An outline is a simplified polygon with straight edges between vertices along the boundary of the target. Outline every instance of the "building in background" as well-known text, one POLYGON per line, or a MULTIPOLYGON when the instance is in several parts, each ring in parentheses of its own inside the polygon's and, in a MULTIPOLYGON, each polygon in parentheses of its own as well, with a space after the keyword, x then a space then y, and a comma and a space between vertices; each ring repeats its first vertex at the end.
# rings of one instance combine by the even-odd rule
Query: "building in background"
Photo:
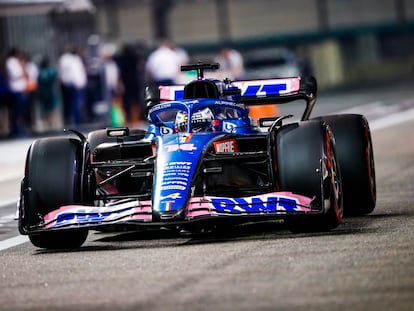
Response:
POLYGON ((0 54, 12 46, 17 46, 24 51, 28 51, 34 57, 41 55, 48 55, 51 61, 56 61, 59 55, 69 43, 81 46, 85 45, 90 34, 95 32, 94 23, 94 14, 96 9, 90 0, 23 0, 19 1, 7 0, 0 0, 0 54))
POLYGON ((88 37, 95 33, 105 42, 113 42, 120 45, 126 42, 144 42, 149 48, 154 47, 157 37, 167 37, 187 50, 193 60, 211 60, 223 44, 233 47, 242 52, 250 54, 256 50, 272 48, 288 48, 312 68, 321 88, 328 88, 350 83, 354 84, 387 79, 391 77, 408 77, 413 74, 414 62, 414 2, 409 0, 282 0, 278 1, 260 0, 93 0, 52 0, 24 1, 0 0, 0 48, 5 50, 16 45, 25 50, 30 50, 32 55, 48 54, 53 61, 68 42, 86 46, 88 37))

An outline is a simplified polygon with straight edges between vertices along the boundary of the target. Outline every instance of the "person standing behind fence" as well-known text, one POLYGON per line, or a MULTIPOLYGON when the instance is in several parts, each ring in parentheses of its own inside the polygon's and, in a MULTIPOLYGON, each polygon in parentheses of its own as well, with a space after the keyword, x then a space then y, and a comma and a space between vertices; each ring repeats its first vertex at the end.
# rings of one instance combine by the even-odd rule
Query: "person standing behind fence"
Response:
POLYGON ((71 58, 70 47, 66 47, 65 51, 61 54, 58 60, 58 78, 59 78, 61 94, 63 106, 63 115, 64 123, 67 124, 69 123, 69 117, 70 97, 71 79, 72 81, 71 74, 71 58))
POLYGON ((50 63, 48 57, 43 57, 40 63, 39 69, 38 80, 37 78, 38 86, 38 96, 40 104, 43 122, 43 123, 47 130, 56 130, 61 128, 61 124, 60 109, 59 110, 60 103, 56 88, 58 76, 57 75, 57 71, 50 63))
POLYGON ((227 47, 223 47, 218 54, 214 59, 215 62, 219 63, 219 69, 218 73, 222 75, 218 78, 221 80, 223 78, 228 78, 231 80, 237 80, 242 78, 244 74, 244 62, 241 53, 234 49, 227 47))
POLYGON ((28 76, 26 71, 21 53, 17 48, 12 48, 9 52, 6 61, 6 69, 9 88, 10 92, 11 107, 11 130, 10 137, 22 137, 26 135, 23 118, 27 105, 28 100, 27 98, 26 89, 28 76))
POLYGON ((87 82, 87 77, 85 65, 76 48, 72 48, 69 50, 62 54, 58 62, 58 70, 60 79, 62 86, 62 95, 64 99, 64 118, 66 124, 73 124, 77 127, 81 124, 82 118, 83 105, 85 100, 85 90, 87 82))
POLYGON ((7 80, 6 76, 5 63, 5 55, 0 55, 0 137, 3 137, 9 134, 10 129, 9 128, 9 89, 7 80))
POLYGON ((114 56, 116 48, 115 45, 109 43, 102 46, 101 51, 101 56, 103 63, 105 75, 105 79, 106 93, 109 93, 105 96, 111 101, 114 96, 118 96, 120 92, 120 71, 117 64, 114 60, 114 56))
POLYGON ((148 56, 145 68, 146 70, 146 77, 149 84, 157 86, 164 85, 171 85, 176 83, 176 79, 180 76, 180 67, 183 63, 183 58, 181 53, 177 51, 173 44, 167 40, 163 39, 160 40, 157 48, 148 56))
POLYGON ((114 56, 116 48, 113 44, 108 43, 103 45, 101 49, 101 56, 103 63, 104 68, 105 84, 105 97, 109 104, 110 108, 111 125, 117 127, 125 125, 125 112, 122 104, 121 95, 121 88, 120 71, 117 64, 114 60, 114 56))
POLYGON ((85 99, 85 95, 87 83, 87 75, 85 65, 83 60, 78 50, 73 51, 73 64, 74 76, 73 78, 74 92, 72 100, 71 111, 72 120, 74 121, 75 125, 79 126, 82 120, 82 115, 83 107, 85 99))
POLYGON ((25 69, 27 73, 26 90, 25 91, 27 95, 27 108, 25 112, 25 118, 27 126, 32 129, 35 129, 38 115, 37 98, 37 87, 38 67, 36 63, 31 58, 30 54, 26 53, 23 55, 24 59, 24 63, 25 69))
POLYGON ((125 43, 122 48, 121 53, 115 56, 114 59, 118 66, 122 87, 122 97, 123 107, 126 117, 126 122, 132 125, 141 121, 144 119, 144 103, 143 105, 144 91, 144 62, 145 60, 143 55, 145 47, 142 43, 130 44, 132 43, 125 43))

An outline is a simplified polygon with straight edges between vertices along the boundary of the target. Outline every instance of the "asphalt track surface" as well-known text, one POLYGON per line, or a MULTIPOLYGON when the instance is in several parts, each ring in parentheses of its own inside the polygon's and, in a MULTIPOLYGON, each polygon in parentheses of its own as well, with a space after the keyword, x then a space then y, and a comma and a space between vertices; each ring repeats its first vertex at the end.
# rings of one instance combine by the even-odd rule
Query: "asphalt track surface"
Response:
MULTIPOLYGON (((162 231, 127 233, 107 233, 91 232, 83 247, 75 251, 48 251, 37 249, 17 235, 16 224, 12 219, 14 190, 17 182, 8 181, 8 193, 1 192, 0 225, 0 310, 414 310, 414 139, 414 91, 410 87, 401 89, 393 87, 388 90, 330 93, 320 99, 325 113, 339 111, 367 113, 372 131, 377 180, 377 207, 373 213, 364 217, 346 218, 338 228, 328 233, 314 234, 291 234, 281 222, 270 222, 229 229, 223 232, 201 236, 183 236, 162 231)), ((13 159, 6 161, 2 152, 2 161, 15 166, 21 157, 18 152, 26 147, 27 140, 13 145, 13 159)), ((19 173, 2 163, 10 176, 19 173)))

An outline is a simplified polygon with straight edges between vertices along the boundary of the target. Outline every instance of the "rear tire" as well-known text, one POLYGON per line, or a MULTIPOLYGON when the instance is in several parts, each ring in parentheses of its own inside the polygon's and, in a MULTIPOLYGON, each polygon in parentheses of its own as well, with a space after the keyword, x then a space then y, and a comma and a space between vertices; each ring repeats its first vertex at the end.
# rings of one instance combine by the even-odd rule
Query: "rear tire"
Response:
POLYGON ((306 121, 285 126, 277 133, 277 161, 279 184, 280 190, 284 190, 314 198, 314 203, 320 207, 321 214, 305 216, 306 215, 294 215, 285 219, 285 223, 292 232, 309 232, 328 231, 335 228, 341 223, 343 211, 342 202, 342 190, 340 173, 335 151, 334 139, 329 127, 325 123, 317 121, 306 121))
POLYGON ((87 238, 87 230, 72 230, 31 233, 42 220, 44 215, 62 206, 70 204, 82 203, 81 200, 83 194, 81 170, 84 162, 82 158, 81 145, 79 140, 68 138, 48 138, 36 140, 29 149, 26 160, 25 176, 22 183, 22 187, 20 205, 19 228, 23 234, 29 234, 29 238, 35 246, 42 248, 75 248, 81 246, 87 238))
POLYGON ((316 118, 319 120, 324 121, 329 124, 333 131, 336 143, 337 156, 340 163, 344 197, 344 212, 345 216, 360 216, 371 213, 374 209, 376 204, 376 192, 375 169, 372 142, 369 125, 365 117, 361 115, 350 114, 344 115, 335 115, 316 118))

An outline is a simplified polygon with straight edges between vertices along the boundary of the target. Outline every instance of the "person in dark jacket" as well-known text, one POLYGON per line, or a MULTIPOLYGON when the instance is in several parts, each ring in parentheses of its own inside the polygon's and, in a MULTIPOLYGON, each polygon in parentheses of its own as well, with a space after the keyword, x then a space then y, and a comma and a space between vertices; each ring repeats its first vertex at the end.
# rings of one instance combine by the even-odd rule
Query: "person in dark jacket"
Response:
POLYGON ((42 113, 43 122, 47 129, 51 129, 55 130, 61 128, 60 104, 59 95, 58 97, 57 90, 58 74, 56 69, 51 65, 48 58, 44 57, 41 62, 40 65, 38 77, 38 96, 42 113))

